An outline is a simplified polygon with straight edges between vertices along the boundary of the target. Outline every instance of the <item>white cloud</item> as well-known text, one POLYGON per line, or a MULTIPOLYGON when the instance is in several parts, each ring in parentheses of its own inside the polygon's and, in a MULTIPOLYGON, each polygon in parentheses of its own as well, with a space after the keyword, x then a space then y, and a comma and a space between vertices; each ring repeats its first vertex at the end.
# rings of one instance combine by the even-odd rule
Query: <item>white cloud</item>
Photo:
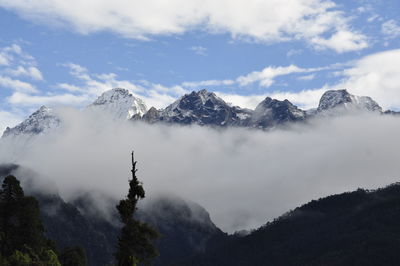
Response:
POLYGON ((242 86, 248 85, 253 83, 258 82, 260 86, 265 87, 269 87, 275 82, 275 78, 281 76, 297 73, 306 73, 315 72, 337 67, 333 65, 325 67, 311 68, 302 68, 295 65, 290 65, 285 67, 279 66, 280 67, 269 66, 260 71, 255 71, 243 76, 239 76, 236 80, 237 83, 242 86))
POLYGON ((6 128, 7 127, 12 127, 19 123, 22 119, 21 117, 13 113, 6 111, 0 110, 0 135, 6 128))
POLYGON ((92 74, 84 67, 77 64, 72 63, 68 63, 61 66, 67 67, 70 71, 69 73, 79 81, 81 85, 63 83, 57 84, 57 88, 66 90, 72 92, 78 92, 86 94, 95 97, 106 91, 116 87, 120 87, 128 89, 134 92, 142 91, 142 88, 128 81, 122 80, 118 80, 117 75, 113 73, 101 74, 92 74))
MULTIPOLYGON (((76 84, 60 83, 56 85, 56 88, 68 91, 77 95, 81 95, 82 99, 86 98, 86 102, 93 100, 103 92, 118 87, 124 88, 129 90, 136 96, 144 100, 149 107, 153 106, 157 108, 163 108, 175 100, 177 96, 180 96, 188 91, 182 87, 177 85, 176 86, 168 87, 143 80, 137 82, 133 82, 126 80, 120 80, 115 73, 111 73, 93 74, 86 68, 77 64, 71 63, 61 65, 70 69, 70 74, 77 79, 81 83, 80 85, 76 84)), ((63 98, 73 100, 76 98, 67 98, 63 98)))
POLYGON ((23 52, 22 51, 21 47, 15 44, 13 44, 10 46, 0 48, 0 66, 7 66, 11 64, 11 63, 14 59, 14 55, 19 55, 23 52))
MULTIPOLYGON (((260 71, 254 71, 245 75, 240 76, 234 79, 216 80, 209 80, 190 82, 184 82, 180 85, 183 87, 190 88, 198 88, 210 86, 229 86, 234 85, 245 86, 250 85, 256 83, 262 87, 270 87, 275 81, 277 77, 291 74, 300 73, 306 73, 315 72, 327 69, 333 68, 337 68, 337 66, 333 65, 325 67, 313 68, 302 68, 295 65, 290 65, 288 66, 270 66, 266 67, 260 71)), ((315 76, 310 75, 305 78, 311 79, 315 76)))
POLYGON ((394 38, 400 37, 400 27, 395 20, 388 20, 381 25, 381 30, 384 35, 391 39, 394 38))
POLYGON ((343 52, 360 50, 368 47, 368 43, 366 37, 362 34, 354 32, 347 30, 340 30, 335 33, 328 38, 324 38, 318 37, 312 38, 311 42, 314 44, 317 49, 324 49, 329 48, 339 53, 343 53, 343 52))
POLYGON ((8 99, 9 103, 21 106, 35 106, 44 105, 53 106, 66 105, 70 106, 71 105, 80 106, 83 104, 88 103, 88 95, 59 94, 51 95, 32 95, 20 92, 14 92, 8 99))
POLYGON ((244 76, 239 76, 236 80, 239 85, 244 86, 257 82, 258 82, 260 86, 265 87, 269 87, 274 83, 274 79, 279 76, 295 73, 309 72, 311 70, 300 68, 295 65, 291 65, 286 67, 273 67, 269 66, 260 71, 255 71, 248 74, 244 76))
POLYGON ((297 78, 298 80, 307 81, 312 80, 314 79, 316 75, 315 74, 311 74, 309 75, 301 76, 297 78))
POLYGON ((243 95, 219 92, 215 92, 217 96, 218 96, 228 103, 229 103, 235 106, 241 106, 239 107, 253 109, 263 100, 268 96, 267 94, 253 95, 243 95))
POLYGON ((38 91, 34 85, 29 82, 20 79, 22 79, 27 77, 35 81, 43 80, 42 74, 36 66, 36 62, 34 58, 30 55, 23 51, 21 47, 16 44, 12 44, 12 45, 0 48, 0 66, 2 66, 0 69, 0 87, 11 90, 19 92, 28 93, 38 93, 38 91), (18 79, 14 79, 14 77, 18 77, 18 79))
POLYGON ((377 53, 367 56, 355 62, 353 67, 346 69, 343 73, 345 77, 343 80, 331 88, 343 89, 345 88, 357 95, 366 95, 371 97, 377 101, 382 107, 400 109, 400 49, 396 49, 377 53))
MULTIPOLYGON (((333 89, 346 89, 353 94, 369 96, 379 103, 385 109, 391 109, 400 110, 400 49, 395 49, 377 53, 366 56, 354 62, 348 67, 348 64, 334 65, 320 69, 336 68, 340 66, 346 68, 339 73, 343 78, 335 84, 328 84, 321 88, 306 90, 298 92, 281 92, 277 91, 266 94, 256 95, 240 95, 234 94, 218 93, 220 96, 233 104, 249 108, 254 108, 261 100, 267 96, 281 100, 287 99, 293 103, 305 109, 313 108, 317 107, 319 99, 326 90, 333 89)), ((293 66, 292 70, 299 70, 293 66)), ((303 77, 312 78, 308 76, 303 76, 303 77)))
POLYGON ((189 50, 195 51, 193 52, 199 55, 206 56, 207 54, 207 48, 200 46, 193 46, 189 48, 191 49, 189 50))
POLYGON ((192 88, 196 88, 210 86, 225 86, 232 85, 236 82, 235 81, 227 79, 228 80, 209 80, 194 82, 183 82, 182 85, 184 87, 192 88))
POLYGON ((287 52, 286 56, 288 57, 292 57, 293 56, 302 54, 303 50, 299 49, 291 49, 287 52))
POLYGON ((366 20, 371 23, 372 22, 373 22, 378 19, 380 19, 380 16, 376 14, 375 14, 371 16, 366 20))
POLYGON ((5 54, 0 53, 0 65, 8 65, 9 63, 9 61, 5 54))
POLYGON ((328 88, 324 87, 320 89, 301 90, 303 91, 295 92, 281 92, 277 91, 272 93, 269 97, 274 98, 280 100, 288 99, 289 101, 303 109, 307 109, 316 108, 322 95, 327 89, 328 88))
POLYGON ((26 19, 49 26, 58 26, 70 28, 80 33, 85 34, 101 31, 111 31, 130 38, 147 39, 152 36, 161 35, 181 34, 194 29, 203 29, 212 34, 228 33, 235 39, 248 40, 266 43, 296 40, 305 40, 313 46, 320 48, 329 48, 339 52, 359 50, 366 47, 365 36, 360 33, 350 30, 350 22, 346 15, 334 2, 327 0, 267 0, 263 1, 255 0, 172 0, 168 1, 150 0, 146 1, 118 0, 113 1, 103 0, 92 1, 70 0, 67 5, 64 0, 0 0, 0 6, 16 12, 26 19))
POLYGON ((19 66, 15 69, 6 69, 6 73, 7 73, 13 76, 24 76, 29 77, 35 80, 43 80, 43 78, 42 74, 38 68, 36 67, 31 66, 29 67, 19 66))
POLYGON ((270 97, 274 99, 283 100, 287 99, 288 100, 297 106, 303 109, 309 109, 318 107, 319 100, 322 95, 327 89, 326 87, 319 89, 315 89, 305 90, 297 92, 282 92, 278 91, 256 95, 243 95, 224 93, 220 92, 216 92, 217 95, 225 100, 225 101, 234 105, 246 108, 253 109, 263 100, 267 97, 270 97))
POLYGON ((22 49, 19 45, 15 44, 13 44, 7 47, 3 48, 3 51, 9 53, 13 53, 18 55, 22 55, 23 53, 22 49))
POLYGON ((82 88, 77 86, 65 83, 60 83, 56 85, 57 88, 65 90, 71 92, 82 92, 83 90, 82 88))
POLYGON ((8 78, 10 77, 2 76, 0 74, 0 86, 3 87, 20 92, 35 93, 39 92, 38 91, 35 87, 35 86, 29 83, 14 79, 8 78))

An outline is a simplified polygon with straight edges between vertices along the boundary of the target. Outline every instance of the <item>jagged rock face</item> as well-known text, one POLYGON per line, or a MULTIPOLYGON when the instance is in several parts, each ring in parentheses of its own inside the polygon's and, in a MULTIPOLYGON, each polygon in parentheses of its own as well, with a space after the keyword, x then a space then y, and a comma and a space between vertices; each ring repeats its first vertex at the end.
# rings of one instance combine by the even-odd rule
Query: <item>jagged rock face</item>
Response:
POLYGON ((147 113, 143 115, 142 120, 148 123, 152 124, 158 122, 160 119, 160 113, 155 107, 151 107, 147 112, 147 113))
POLYGON ((291 103, 287 100, 281 101, 268 97, 264 100, 257 106, 250 119, 248 126, 262 128, 266 128, 282 124, 289 122, 301 121, 305 119, 306 113, 291 103))
POLYGON ((143 116, 147 112, 147 108, 144 102, 140 99, 132 95, 128 90, 120 88, 116 88, 105 92, 99 97, 91 104, 87 108, 88 110, 97 111, 102 111, 106 112, 116 119, 130 119, 136 115, 143 116))
POLYGON ((382 108, 371 98, 367 96, 355 96, 351 94, 346 90, 329 90, 324 93, 321 98, 318 107, 317 112, 321 113, 322 112, 327 112, 331 111, 335 109, 354 110, 361 110, 377 112, 382 112, 382 108))
POLYGON ((175 102, 160 112, 160 121, 184 124, 215 125, 220 126, 235 125, 239 125, 239 123, 251 114, 247 111, 238 107, 233 107, 229 105, 224 101, 213 93, 211 93, 206 90, 200 90, 202 91, 195 92, 185 95, 175 102))
POLYGON ((23 135, 23 134, 30 135, 35 135, 39 134, 46 133, 60 126, 61 122, 60 118, 56 115, 52 109, 42 105, 39 109, 32 114, 25 120, 16 126, 12 128, 7 127, 3 134, 3 137, 23 135))
MULTIPOLYGON (((317 109, 305 111, 298 108, 287 100, 279 101, 268 97, 260 103, 254 111, 230 105, 213 93, 203 90, 185 95, 164 109, 158 110, 152 106, 148 111, 143 101, 135 97, 127 89, 116 88, 104 93, 92 104, 87 107, 86 111, 96 111, 106 112, 116 119, 136 121, 138 120, 147 122, 151 124, 159 122, 170 123, 175 123, 183 125, 195 124, 213 126, 237 126, 267 129, 284 123, 300 121, 316 115, 339 115, 344 112, 359 111, 369 111, 382 113, 382 108, 368 96, 353 96, 345 90, 332 90, 325 92, 321 98, 317 109)), ((46 133, 60 126, 60 120, 51 109, 43 106, 22 123, 11 129, 7 128, 3 136, 26 134, 35 135, 41 133, 46 133)))

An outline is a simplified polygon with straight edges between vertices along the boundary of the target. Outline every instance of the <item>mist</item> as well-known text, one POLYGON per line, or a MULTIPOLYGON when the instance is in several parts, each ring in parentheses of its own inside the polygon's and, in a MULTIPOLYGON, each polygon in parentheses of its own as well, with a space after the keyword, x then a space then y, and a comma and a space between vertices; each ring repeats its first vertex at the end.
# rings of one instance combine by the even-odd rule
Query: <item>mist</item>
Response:
POLYGON ((399 152, 400 123, 397 117, 361 113, 333 118, 314 119, 305 124, 294 125, 289 128, 267 131, 238 128, 218 129, 197 126, 151 125, 139 122, 128 122, 114 121, 103 114, 83 112, 71 109, 61 109, 57 111, 63 120, 63 126, 52 133, 23 141, 19 139, 3 139, 0 145, 0 162, 20 164, 33 170, 40 176, 49 179, 50 187, 56 187, 66 201, 72 200, 83 191, 97 192, 118 200, 127 194, 131 166, 130 153, 134 149, 138 168, 137 177, 143 182, 147 197, 171 194, 199 203, 209 212, 214 223, 224 231, 231 232, 238 230, 255 228, 310 200, 359 188, 374 189, 398 181, 400 174, 399 152))

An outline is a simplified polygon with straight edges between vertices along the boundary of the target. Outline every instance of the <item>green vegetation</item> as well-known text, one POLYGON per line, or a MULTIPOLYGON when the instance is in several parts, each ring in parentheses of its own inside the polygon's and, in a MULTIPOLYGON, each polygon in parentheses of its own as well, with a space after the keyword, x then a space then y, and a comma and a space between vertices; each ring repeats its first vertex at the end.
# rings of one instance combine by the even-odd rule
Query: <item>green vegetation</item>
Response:
POLYGON ((39 205, 36 199, 30 196, 25 196, 19 182, 16 177, 10 175, 4 178, 0 193, 0 266, 39 266, 86 265, 86 261, 81 258, 85 258, 84 253, 74 254, 63 252, 61 255, 62 261, 71 261, 72 256, 74 260, 74 264, 61 263, 58 256, 53 242, 48 239, 44 236, 44 228, 40 218, 39 205))
POLYGON ((369 191, 361 189, 312 201, 290 212, 254 231, 250 235, 243 237, 237 237, 233 236, 218 247, 182 264, 195 266, 206 265, 232 266, 239 265, 311 265, 350 266, 400 265, 400 184, 395 184, 385 188, 373 191, 369 191))
POLYGON ((152 228, 148 224, 140 222, 133 217, 137 209, 137 202, 145 197, 145 193, 142 185, 138 180, 136 176, 136 161, 134 161, 133 152, 132 153, 132 178, 129 182, 130 188, 126 199, 121 200, 116 207, 119 213, 121 221, 123 225, 120 236, 118 240, 118 249, 115 255, 118 266, 130 266, 142 264, 150 264, 150 260, 155 258, 158 254, 152 242, 158 237, 158 233, 152 228))

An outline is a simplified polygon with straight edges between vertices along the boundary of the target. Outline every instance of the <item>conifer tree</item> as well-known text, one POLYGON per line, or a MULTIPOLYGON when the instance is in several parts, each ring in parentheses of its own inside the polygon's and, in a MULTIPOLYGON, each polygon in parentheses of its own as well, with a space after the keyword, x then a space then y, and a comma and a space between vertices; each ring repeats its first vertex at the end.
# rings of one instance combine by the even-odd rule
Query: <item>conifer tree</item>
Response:
POLYGON ((23 191, 17 178, 11 175, 4 178, 0 193, 0 265, 44 265, 61 266, 55 251, 50 242, 44 235, 44 228, 40 218, 39 205, 37 201, 34 197, 25 196, 23 191))
POLYGON ((139 221, 134 218, 135 211, 137 210, 137 202, 145 197, 145 192, 142 185, 138 180, 136 176, 136 162, 132 151, 132 178, 129 182, 129 191, 127 197, 119 202, 119 203, 116 207, 119 213, 121 221, 123 225, 120 236, 118 240, 118 248, 115 254, 118 266, 134 266, 142 264, 150 264, 150 260, 158 255, 157 251, 152 243, 158 236, 157 232, 147 224, 139 221))

